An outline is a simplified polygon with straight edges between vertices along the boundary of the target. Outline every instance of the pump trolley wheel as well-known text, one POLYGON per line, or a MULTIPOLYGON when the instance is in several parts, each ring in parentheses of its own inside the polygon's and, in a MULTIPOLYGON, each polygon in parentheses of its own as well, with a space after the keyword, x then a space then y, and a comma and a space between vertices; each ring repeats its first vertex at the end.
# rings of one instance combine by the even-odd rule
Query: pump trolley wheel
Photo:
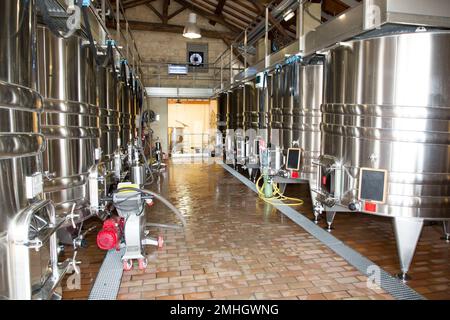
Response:
POLYGON ((123 270, 126 271, 130 271, 133 267, 133 263, 132 259, 128 259, 130 260, 123 260, 123 270))
POLYGON ((140 270, 145 270, 148 264, 148 262, 146 258, 142 259, 139 259, 138 261, 138 265, 140 270))
POLYGON ((159 235, 157 240, 158 242, 158 248, 162 248, 164 244, 164 241, 163 236, 159 235))

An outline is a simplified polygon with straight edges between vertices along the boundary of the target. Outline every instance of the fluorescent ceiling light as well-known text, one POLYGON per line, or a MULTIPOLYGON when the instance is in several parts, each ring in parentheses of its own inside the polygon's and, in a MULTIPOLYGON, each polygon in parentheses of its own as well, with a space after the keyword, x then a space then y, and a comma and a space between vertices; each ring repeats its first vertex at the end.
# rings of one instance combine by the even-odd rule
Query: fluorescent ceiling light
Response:
POLYGON ((283 14, 283 17, 284 21, 288 21, 294 17, 295 16, 295 12, 291 9, 288 10, 288 11, 283 14))

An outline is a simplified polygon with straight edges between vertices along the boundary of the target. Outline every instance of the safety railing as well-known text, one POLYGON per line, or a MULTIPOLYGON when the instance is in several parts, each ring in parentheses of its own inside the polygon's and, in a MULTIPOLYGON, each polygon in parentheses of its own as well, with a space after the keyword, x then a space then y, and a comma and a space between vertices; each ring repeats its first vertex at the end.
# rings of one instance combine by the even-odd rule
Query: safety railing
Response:
MULTIPOLYGON (((137 45, 129 26, 121 0, 92 0, 89 2, 90 16, 89 18, 91 26, 96 29, 92 31, 96 41, 100 44, 105 44, 107 40, 114 40, 116 48, 122 58, 127 60, 132 70, 134 70, 138 78, 141 79, 143 74, 141 66, 142 58, 139 53, 137 45)), ((69 5, 73 5, 74 0, 57 0, 61 8, 67 9, 69 5)))
MULTIPOLYGON (((141 68, 144 75, 142 79, 145 86, 150 87, 167 87, 190 88, 215 88, 220 85, 222 79, 229 79, 229 73, 221 75, 217 67, 212 64, 204 64, 200 69, 195 67, 190 66, 184 62, 155 62, 145 61, 141 63, 141 68), (186 73, 173 73, 169 72, 169 67, 176 66, 185 69, 186 73)), ((243 70, 242 68, 236 68, 233 72, 239 72, 243 70)))

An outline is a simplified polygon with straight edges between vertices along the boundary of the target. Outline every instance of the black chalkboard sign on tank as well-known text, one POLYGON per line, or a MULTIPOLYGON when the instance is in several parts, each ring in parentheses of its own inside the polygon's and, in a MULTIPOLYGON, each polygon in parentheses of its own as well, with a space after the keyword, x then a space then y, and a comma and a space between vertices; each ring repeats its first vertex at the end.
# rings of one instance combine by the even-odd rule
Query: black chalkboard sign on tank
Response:
POLYGON ((386 178, 387 172, 384 170, 380 170, 364 168, 361 168, 360 179, 360 189, 359 196, 360 200, 366 200, 381 203, 385 203, 385 198, 386 178))

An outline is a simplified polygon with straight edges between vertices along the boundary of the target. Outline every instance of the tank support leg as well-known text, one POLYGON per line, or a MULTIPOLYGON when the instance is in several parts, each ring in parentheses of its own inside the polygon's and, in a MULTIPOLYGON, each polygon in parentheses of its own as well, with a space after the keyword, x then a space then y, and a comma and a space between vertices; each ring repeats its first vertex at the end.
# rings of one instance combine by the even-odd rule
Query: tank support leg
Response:
POLYGON ((443 236, 441 239, 445 240, 445 241, 450 243, 450 221, 446 220, 448 221, 443 221, 444 238, 443 236))
POLYGON ((336 213, 336 211, 327 211, 326 214, 327 227, 326 228, 328 232, 331 232, 333 228, 332 229, 332 224, 334 220, 336 213))
POLYGON ((316 224, 320 223, 319 222, 320 211, 319 211, 315 209, 314 212, 314 223, 316 224))
POLYGON ((402 218, 394 218, 394 230, 396 238, 396 242, 400 264, 401 269, 401 273, 397 275, 401 280, 405 282, 411 278, 407 274, 409 270, 416 248, 424 223, 424 219, 402 218))
POLYGON ((248 169, 249 179, 252 180, 253 169, 251 168, 248 169))
POLYGON ((280 183, 280 190, 282 194, 284 194, 286 189, 287 185, 286 183, 280 183))
MULTIPOLYGON (((324 210, 322 205, 319 203, 313 200, 314 206, 313 205, 314 220, 313 220, 315 224, 317 224, 319 223, 319 219, 324 210)), ((311 198, 314 199, 312 192, 311 194, 311 198)))
POLYGON ((255 169, 252 176, 251 177, 251 181, 254 183, 256 183, 256 179, 258 172, 258 171, 259 170, 255 169))

